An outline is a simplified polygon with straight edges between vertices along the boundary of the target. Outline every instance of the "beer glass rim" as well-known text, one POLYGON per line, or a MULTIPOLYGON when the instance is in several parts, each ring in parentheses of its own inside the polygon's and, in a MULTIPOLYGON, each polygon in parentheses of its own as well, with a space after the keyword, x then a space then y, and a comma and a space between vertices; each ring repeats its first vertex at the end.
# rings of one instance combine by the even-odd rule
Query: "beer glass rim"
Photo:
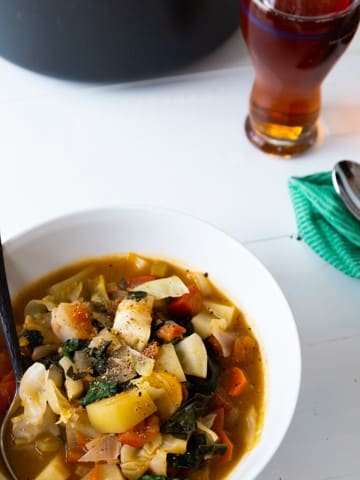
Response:
POLYGON ((265 11, 271 11, 279 14, 289 19, 296 19, 296 21, 301 21, 305 22, 310 21, 327 21, 333 18, 337 18, 348 15, 351 11, 360 5, 360 0, 350 0, 351 3, 347 7, 340 11, 323 14, 313 15, 299 15, 295 13, 290 13, 282 10, 278 8, 271 4, 273 2, 270 0, 250 0, 250 3, 254 3, 261 9, 265 11))

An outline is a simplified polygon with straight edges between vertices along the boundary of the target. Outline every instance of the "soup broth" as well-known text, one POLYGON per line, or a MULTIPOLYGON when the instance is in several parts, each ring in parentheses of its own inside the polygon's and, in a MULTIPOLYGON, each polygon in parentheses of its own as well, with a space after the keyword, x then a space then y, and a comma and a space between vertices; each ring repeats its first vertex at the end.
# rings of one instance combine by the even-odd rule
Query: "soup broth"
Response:
POLYGON ((16 415, 7 433, 10 461, 19 479, 127 480, 169 478, 197 480, 218 480, 226 477, 244 454, 254 446, 261 432, 264 403, 264 374, 260 348, 243 314, 211 281, 211 273, 191 271, 175 263, 132 254, 92 258, 69 265, 34 282, 15 297, 13 304, 23 356, 28 366, 20 387, 23 406, 16 415))

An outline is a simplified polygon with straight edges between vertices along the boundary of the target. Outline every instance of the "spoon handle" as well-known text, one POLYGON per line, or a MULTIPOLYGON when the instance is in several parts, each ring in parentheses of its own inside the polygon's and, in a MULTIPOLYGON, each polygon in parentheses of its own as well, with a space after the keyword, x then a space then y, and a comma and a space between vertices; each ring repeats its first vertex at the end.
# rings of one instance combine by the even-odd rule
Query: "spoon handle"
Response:
POLYGON ((14 372, 17 384, 20 382, 23 372, 23 366, 21 358, 21 354, 13 314, 7 279, 6 275, 1 237, 0 238, 0 322, 8 349, 14 372))

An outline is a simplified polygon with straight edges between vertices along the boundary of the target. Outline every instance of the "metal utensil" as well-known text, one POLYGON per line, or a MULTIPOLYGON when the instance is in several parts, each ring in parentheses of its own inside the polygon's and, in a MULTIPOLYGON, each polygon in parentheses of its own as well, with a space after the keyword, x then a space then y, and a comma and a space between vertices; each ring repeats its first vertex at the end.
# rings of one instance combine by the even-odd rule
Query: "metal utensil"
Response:
POLYGON ((332 180, 334 188, 341 198, 347 208, 353 216, 360 220, 360 164, 349 160, 342 160, 335 165, 332 171, 332 180))
POLYGON ((18 480, 17 477, 13 471, 7 456, 5 437, 7 426, 10 419, 19 406, 20 400, 18 394, 20 381, 23 374, 23 367, 17 333, 13 316, 12 308, 8 285, 5 268, 1 238, 0 239, 0 321, 6 343, 12 364, 16 381, 16 390, 14 398, 3 420, 0 431, 0 449, 5 464, 11 475, 14 480, 18 480))

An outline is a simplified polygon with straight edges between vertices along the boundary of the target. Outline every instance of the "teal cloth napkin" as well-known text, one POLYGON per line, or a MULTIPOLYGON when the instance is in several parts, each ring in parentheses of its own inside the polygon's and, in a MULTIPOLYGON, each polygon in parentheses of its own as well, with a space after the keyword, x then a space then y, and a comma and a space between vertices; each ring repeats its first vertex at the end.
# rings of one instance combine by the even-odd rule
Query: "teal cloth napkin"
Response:
POLYGON ((333 188, 331 177, 331 172, 323 172, 302 177, 291 177, 288 182, 289 190, 296 217, 299 235, 319 256, 339 270, 352 277, 360 279, 360 223, 347 209, 333 188))

